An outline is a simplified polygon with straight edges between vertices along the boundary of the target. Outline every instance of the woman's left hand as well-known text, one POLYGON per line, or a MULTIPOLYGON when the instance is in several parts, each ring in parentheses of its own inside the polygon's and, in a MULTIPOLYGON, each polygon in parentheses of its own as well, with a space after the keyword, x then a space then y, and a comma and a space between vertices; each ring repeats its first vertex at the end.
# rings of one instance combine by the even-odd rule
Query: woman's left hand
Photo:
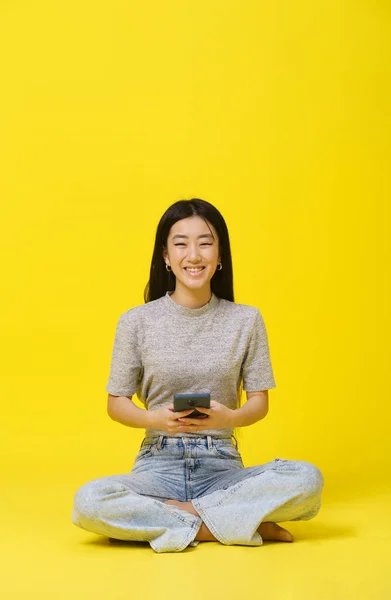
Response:
POLYGON ((209 416, 205 418, 195 418, 185 417, 178 419, 178 422, 187 427, 189 427, 188 431, 201 431, 209 429, 221 429, 232 428, 234 427, 233 418, 235 411, 216 401, 210 401, 210 408, 196 407, 197 411, 201 412, 209 416))

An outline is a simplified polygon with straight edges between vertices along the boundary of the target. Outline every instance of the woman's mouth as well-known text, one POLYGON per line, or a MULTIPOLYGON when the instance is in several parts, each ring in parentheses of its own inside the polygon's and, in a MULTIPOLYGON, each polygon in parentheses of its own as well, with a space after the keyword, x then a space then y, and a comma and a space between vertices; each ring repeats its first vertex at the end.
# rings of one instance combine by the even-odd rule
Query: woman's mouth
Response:
POLYGON ((205 268, 205 267, 200 267, 195 268, 187 268, 183 269, 186 270, 188 274, 192 277, 196 277, 200 275, 200 273, 202 273, 205 268))

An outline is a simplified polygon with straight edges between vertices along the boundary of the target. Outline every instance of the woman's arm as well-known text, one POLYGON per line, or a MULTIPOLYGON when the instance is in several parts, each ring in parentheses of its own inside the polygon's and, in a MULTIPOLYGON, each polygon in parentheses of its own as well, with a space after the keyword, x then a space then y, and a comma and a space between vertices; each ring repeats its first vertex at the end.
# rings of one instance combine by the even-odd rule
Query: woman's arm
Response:
POLYGON ((227 427, 234 428, 248 426, 264 418, 268 412, 268 390, 256 392, 247 392, 247 401, 243 406, 235 410, 230 409, 220 403, 211 401, 211 409, 205 409, 198 407, 198 411, 205 412, 208 416, 207 424, 197 419, 185 419, 194 409, 175 413, 172 406, 150 411, 138 407, 132 402, 132 397, 128 397, 108 395, 107 413, 113 420, 130 427, 159 429, 169 433, 200 431, 210 427, 218 429, 227 427))
POLYGON ((264 418, 267 414, 269 409, 268 402, 268 390, 262 390, 264 391, 252 392, 246 392, 247 400, 243 406, 233 411, 233 427, 241 427, 250 425, 264 418))
POLYGON ((111 419, 127 426, 137 428, 145 428, 158 429, 170 434, 173 433, 178 433, 178 429, 182 430, 184 429, 179 427, 178 418, 188 416, 195 409, 191 408, 185 411, 177 412, 173 412, 173 405, 150 411, 137 407, 132 400, 133 397, 115 396, 108 394, 107 412, 111 419))
POLYGON ((150 416, 151 414, 147 410, 137 407, 132 400, 133 397, 115 396, 108 394, 107 411, 111 419, 127 426, 137 428, 145 428, 149 427, 150 416))

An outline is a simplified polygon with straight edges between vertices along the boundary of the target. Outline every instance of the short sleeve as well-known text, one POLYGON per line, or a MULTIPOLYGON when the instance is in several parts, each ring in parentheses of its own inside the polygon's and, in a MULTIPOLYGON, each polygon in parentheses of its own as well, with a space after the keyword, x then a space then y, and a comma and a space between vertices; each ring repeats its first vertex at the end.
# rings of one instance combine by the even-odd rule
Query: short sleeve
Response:
POLYGON ((137 320, 136 315, 130 315, 130 311, 126 313, 121 314, 118 321, 115 336, 112 354, 109 378, 107 383, 106 390, 109 394, 116 396, 131 396, 136 393, 138 387, 138 383, 142 368, 138 341, 137 328, 137 320))
POLYGON ((248 392, 255 391, 259 391, 277 387, 276 386, 270 356, 266 328, 260 311, 256 308, 256 313, 249 339, 248 347, 242 365, 243 389, 248 392))

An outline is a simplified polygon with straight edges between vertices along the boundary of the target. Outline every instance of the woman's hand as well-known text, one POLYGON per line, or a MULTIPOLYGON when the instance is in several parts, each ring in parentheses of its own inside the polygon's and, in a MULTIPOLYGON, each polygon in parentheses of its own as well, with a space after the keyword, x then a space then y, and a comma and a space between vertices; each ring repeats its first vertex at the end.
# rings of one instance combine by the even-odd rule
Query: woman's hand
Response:
MULTIPOLYGON (((178 419, 179 423, 189 427, 185 430, 188 432, 201 431, 209 429, 219 429, 234 428, 234 415, 235 411, 216 401, 210 401, 210 408, 196 407, 197 411, 201 412, 208 415, 207 418, 190 418, 182 417, 178 419)), ((178 415, 181 413, 173 413, 178 415)), ((185 431, 183 428, 181 431, 185 431)))
MULTIPOLYGON (((185 417, 193 412, 194 408, 179 412, 174 412, 174 408, 173 403, 169 405, 156 410, 149 411, 150 415, 149 414, 150 422, 149 427, 155 429, 163 431, 171 435, 186 432, 193 431, 194 429, 184 425, 178 421, 181 417, 185 417)), ((205 421, 208 419, 203 419, 201 420, 205 421)))

